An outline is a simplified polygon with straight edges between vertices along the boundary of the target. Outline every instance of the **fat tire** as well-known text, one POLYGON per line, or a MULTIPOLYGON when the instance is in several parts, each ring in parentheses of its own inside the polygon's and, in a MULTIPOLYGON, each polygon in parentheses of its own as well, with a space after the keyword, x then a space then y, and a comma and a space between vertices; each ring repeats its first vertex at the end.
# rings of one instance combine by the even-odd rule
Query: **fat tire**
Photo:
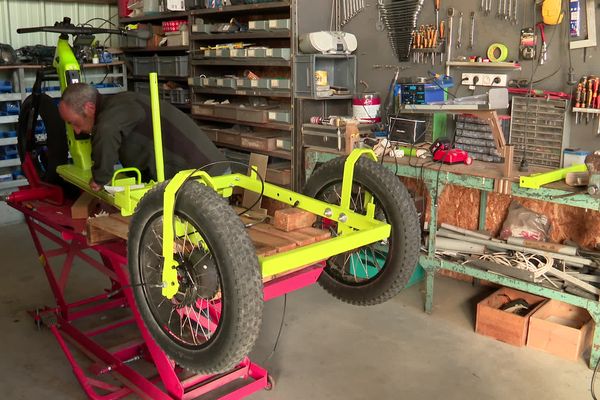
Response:
MULTIPOLYGON (((405 287, 412 275, 418 262, 420 246, 421 233, 418 215, 412 198, 405 186, 391 171, 370 159, 362 157, 355 163, 354 182, 361 185, 370 192, 380 204, 392 229, 391 233, 392 245, 389 250, 386 263, 379 275, 363 285, 350 285, 337 279, 328 272, 327 266, 318 281, 319 285, 335 297, 350 304, 364 306, 383 303, 396 295, 405 287)), ((317 198, 325 188, 342 181, 343 174, 346 157, 340 157, 327 162, 320 166, 310 177, 304 189, 304 194, 317 198)))
MULTIPOLYGON (((43 170, 34 159, 33 161, 40 178, 43 182, 62 185, 65 183, 55 170, 60 165, 68 164, 68 144, 66 134, 65 123, 61 118, 56 105, 51 97, 45 94, 40 94, 38 113, 45 125, 47 136, 47 159, 43 170)), ((28 134, 28 125, 29 116, 33 111, 33 96, 29 95, 23 102, 19 116, 17 129, 19 158, 20 157, 22 163, 27 152, 31 151, 31 147, 35 139, 34 132, 28 134)))
POLYGON ((153 338, 169 357, 181 366, 197 373, 206 374, 214 374, 227 371, 235 367, 252 349, 258 336, 262 320, 263 298, 262 279, 255 249, 247 234, 241 221, 232 208, 213 190, 195 181, 190 181, 181 188, 177 197, 175 213, 191 222, 202 229, 204 238, 218 262, 222 289, 224 294, 223 313, 219 322, 220 326, 208 343, 200 349, 190 349, 177 343, 162 330, 155 319, 145 299, 144 290, 141 285, 140 244, 144 231, 155 218, 159 218, 163 212, 163 195, 167 182, 161 183, 149 191, 140 201, 131 221, 128 242, 129 270, 136 304, 143 320, 153 338))

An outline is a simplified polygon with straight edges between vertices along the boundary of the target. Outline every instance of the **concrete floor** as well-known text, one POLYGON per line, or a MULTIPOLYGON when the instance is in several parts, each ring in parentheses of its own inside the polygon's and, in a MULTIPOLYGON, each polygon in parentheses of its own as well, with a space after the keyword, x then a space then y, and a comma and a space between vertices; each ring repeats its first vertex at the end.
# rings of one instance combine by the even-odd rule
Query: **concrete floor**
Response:
MULTIPOLYGON (((386 304, 369 308, 360 308, 343 304, 330 297, 316 285, 288 295, 285 325, 276 353, 264 364, 276 378, 275 390, 252 395, 253 400, 272 399, 424 399, 590 399, 591 372, 582 361, 574 363, 528 348, 517 348, 474 333, 474 305, 491 290, 444 278, 437 278, 434 314, 426 315, 422 310, 422 284, 416 285, 386 304)), ((0 358, 0 388, 3 399, 83 399, 84 395, 63 354, 48 329, 37 331, 26 310, 52 303, 52 298, 26 227, 20 224, 0 228, 0 251, 3 275, 0 285, 0 339, 2 354, 0 358)), ((281 320, 282 298, 266 304, 262 334, 253 353, 254 362, 262 363, 270 352, 281 320)), ((97 285, 98 280, 90 268, 77 269, 70 283, 77 292, 85 293, 88 287, 97 285)))

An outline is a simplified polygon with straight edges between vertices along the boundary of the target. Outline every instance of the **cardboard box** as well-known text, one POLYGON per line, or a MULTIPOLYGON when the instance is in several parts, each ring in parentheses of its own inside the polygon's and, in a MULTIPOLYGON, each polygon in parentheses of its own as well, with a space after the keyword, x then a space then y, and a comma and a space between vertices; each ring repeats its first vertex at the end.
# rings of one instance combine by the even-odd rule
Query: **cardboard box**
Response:
POLYGON ((503 342, 517 346, 524 346, 527 341, 528 326, 530 316, 542 306, 546 300, 545 298, 513 289, 509 288, 503 287, 477 304, 477 308, 476 325, 475 329, 477 333, 488 336, 503 342), (529 311, 523 316, 505 311, 501 310, 501 306, 518 299, 524 299, 530 306, 529 311))
POLYGON ((577 361, 582 354, 590 347, 594 323, 589 314, 586 310, 578 307, 555 300, 549 300, 530 317, 529 330, 527 343, 528 347, 536 348, 572 361, 577 361))

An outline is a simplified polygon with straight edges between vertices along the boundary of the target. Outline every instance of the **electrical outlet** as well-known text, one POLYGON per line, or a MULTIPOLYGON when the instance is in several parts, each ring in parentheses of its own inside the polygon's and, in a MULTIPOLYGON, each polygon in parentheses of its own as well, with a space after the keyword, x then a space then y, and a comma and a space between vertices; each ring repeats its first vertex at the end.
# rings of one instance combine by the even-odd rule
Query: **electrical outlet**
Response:
POLYGON ((461 84, 469 86, 479 86, 502 87, 507 87, 507 74, 493 74, 471 73, 463 73, 462 75, 461 84))

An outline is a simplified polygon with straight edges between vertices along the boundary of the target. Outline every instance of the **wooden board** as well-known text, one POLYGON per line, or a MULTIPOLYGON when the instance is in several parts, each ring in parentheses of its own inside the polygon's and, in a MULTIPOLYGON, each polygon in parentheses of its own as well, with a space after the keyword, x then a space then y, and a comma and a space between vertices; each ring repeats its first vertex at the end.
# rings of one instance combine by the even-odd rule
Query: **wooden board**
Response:
POLYGON ((127 240, 129 227, 129 217, 123 217, 119 214, 109 214, 111 215, 92 218, 89 218, 86 225, 87 241, 89 245, 97 244, 119 238, 127 240))

